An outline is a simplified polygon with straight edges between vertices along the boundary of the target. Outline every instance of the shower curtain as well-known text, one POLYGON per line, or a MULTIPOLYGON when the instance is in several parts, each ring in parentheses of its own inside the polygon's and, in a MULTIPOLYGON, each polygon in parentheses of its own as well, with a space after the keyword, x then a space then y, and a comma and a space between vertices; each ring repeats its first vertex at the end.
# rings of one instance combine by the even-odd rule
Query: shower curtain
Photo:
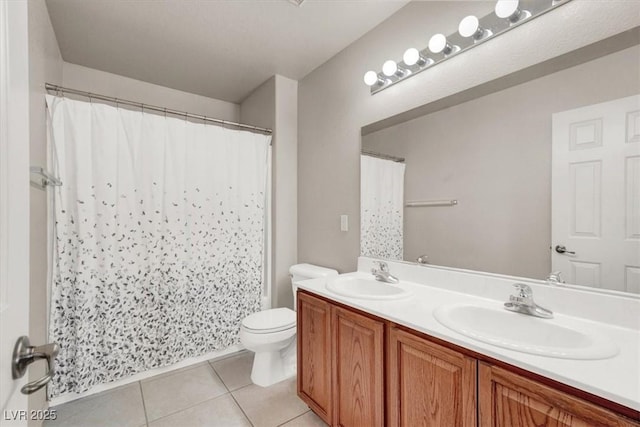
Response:
POLYGON ((260 309, 263 280, 264 221, 269 147, 271 137, 101 104, 47 96, 53 166, 64 185, 55 189, 54 202, 55 229, 49 338, 60 345, 55 376, 49 388, 50 398, 68 392, 82 392, 98 384, 114 381, 148 369, 167 365, 238 343, 239 326, 244 317, 260 309))
POLYGON ((389 160, 381 159, 361 154, 361 255, 370 257, 397 260, 403 260, 403 222, 404 182, 405 164, 389 160))

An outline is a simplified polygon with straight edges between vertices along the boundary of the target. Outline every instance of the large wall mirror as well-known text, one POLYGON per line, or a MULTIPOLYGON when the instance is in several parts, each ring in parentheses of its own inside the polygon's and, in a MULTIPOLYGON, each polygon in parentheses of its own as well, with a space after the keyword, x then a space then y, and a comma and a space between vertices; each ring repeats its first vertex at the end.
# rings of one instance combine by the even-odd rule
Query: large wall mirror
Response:
POLYGON ((426 114, 397 118, 363 127, 361 166, 361 253, 367 256, 425 262, 436 265, 541 279, 558 270, 567 283, 640 294, 640 48, 636 30, 635 44, 591 56, 574 65, 514 84, 493 82, 498 91, 476 95, 470 90, 468 100, 443 106, 425 107, 426 114))

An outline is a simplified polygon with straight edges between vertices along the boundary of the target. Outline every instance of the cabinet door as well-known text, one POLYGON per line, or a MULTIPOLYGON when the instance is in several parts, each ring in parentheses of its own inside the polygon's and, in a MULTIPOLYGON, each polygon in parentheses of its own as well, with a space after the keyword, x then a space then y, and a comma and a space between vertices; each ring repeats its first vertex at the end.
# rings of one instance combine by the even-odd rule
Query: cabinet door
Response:
POLYGON ((375 427, 384 425, 384 353, 383 343, 384 326, 383 322, 346 310, 333 306, 333 329, 334 343, 333 374, 334 414, 334 426, 354 427, 359 426, 375 427))
POLYGON ((476 426, 476 359, 467 356, 424 339, 392 326, 389 335, 388 371, 389 377, 388 391, 389 426, 476 426))
POLYGON ((327 302, 304 293, 297 292, 297 354, 298 358, 297 367, 298 372, 297 383, 297 391, 300 398, 319 416, 327 423, 331 424, 332 407, 331 388, 331 315, 330 306, 327 302))
POLYGON ((500 426, 508 427, 519 426, 578 426, 582 427, 601 426, 639 426, 639 424, 607 410, 540 383, 491 365, 480 363, 479 374, 480 423, 481 427, 500 426))

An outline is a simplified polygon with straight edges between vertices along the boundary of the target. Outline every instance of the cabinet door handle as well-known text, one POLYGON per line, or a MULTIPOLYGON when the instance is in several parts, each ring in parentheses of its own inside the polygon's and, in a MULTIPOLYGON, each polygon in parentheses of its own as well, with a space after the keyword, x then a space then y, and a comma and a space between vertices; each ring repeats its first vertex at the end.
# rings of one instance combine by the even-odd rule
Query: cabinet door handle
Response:
POLYGON ((55 374, 55 366, 54 362, 59 350, 59 346, 55 343, 46 344, 41 346, 31 346, 28 336, 22 336, 16 342, 12 358, 12 378, 15 379, 21 378, 26 372, 28 365, 40 359, 46 359, 47 363, 47 372, 42 378, 28 383, 21 388, 22 394, 31 394, 42 388, 52 379, 55 374))

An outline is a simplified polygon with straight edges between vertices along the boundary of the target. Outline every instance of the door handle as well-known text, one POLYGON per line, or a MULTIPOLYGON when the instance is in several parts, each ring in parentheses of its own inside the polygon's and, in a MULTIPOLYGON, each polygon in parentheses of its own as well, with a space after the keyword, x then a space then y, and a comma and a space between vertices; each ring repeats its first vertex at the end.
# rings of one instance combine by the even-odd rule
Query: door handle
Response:
POLYGON ((555 251, 560 254, 565 254, 575 255, 575 252, 573 251, 567 251, 565 246, 563 245, 558 245, 555 247, 555 251))
POLYGON ((12 359, 12 378, 15 379, 21 378, 26 372, 28 365, 40 359, 46 359, 47 363, 47 371, 43 377, 35 381, 29 382, 20 389, 23 394, 31 394, 42 388, 52 379, 55 374, 55 367, 54 362, 59 350, 59 346, 55 343, 46 344, 41 346, 31 346, 27 336, 22 336, 17 341, 14 348, 12 359))

